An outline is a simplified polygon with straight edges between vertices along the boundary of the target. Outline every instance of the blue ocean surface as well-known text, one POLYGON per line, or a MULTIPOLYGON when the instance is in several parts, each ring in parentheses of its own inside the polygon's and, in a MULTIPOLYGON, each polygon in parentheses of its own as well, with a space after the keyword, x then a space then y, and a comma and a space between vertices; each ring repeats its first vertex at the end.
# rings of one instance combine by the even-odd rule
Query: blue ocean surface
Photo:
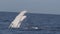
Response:
POLYGON ((24 14, 28 17, 25 19, 24 20, 22 23, 20 28, 19 29, 9 28, 8 28, 11 23, 19 13, 15 12, 0 12, 0 34, 60 34, 60 15, 50 14, 42 14, 32 13, 28 13, 24 14), (40 28, 36 30, 31 28, 32 27, 37 27, 40 28), (28 29, 25 29, 26 26, 28 29))

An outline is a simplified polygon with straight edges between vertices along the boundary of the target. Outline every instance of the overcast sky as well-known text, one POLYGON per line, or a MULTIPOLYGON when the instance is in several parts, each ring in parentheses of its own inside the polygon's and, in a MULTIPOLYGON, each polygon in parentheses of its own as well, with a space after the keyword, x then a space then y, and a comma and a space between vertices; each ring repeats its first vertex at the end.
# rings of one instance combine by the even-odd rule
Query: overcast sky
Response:
POLYGON ((60 14, 60 0, 0 0, 0 11, 6 11, 17 12, 22 10, 26 10, 30 12, 37 13, 42 13, 55 14, 60 14))

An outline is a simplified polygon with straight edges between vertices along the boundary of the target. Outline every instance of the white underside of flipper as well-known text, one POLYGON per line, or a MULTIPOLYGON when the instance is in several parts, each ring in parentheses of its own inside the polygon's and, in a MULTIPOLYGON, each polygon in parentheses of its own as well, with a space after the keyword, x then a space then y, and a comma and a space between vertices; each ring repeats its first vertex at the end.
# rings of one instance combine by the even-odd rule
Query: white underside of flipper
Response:
POLYGON ((17 25, 17 29, 18 28, 20 27, 22 22, 26 17, 27 16, 23 16, 20 23, 17 25))
POLYGON ((27 17, 23 15, 27 12, 25 11, 23 11, 17 16, 16 17, 12 22, 9 27, 10 28, 20 28, 22 21, 27 17))

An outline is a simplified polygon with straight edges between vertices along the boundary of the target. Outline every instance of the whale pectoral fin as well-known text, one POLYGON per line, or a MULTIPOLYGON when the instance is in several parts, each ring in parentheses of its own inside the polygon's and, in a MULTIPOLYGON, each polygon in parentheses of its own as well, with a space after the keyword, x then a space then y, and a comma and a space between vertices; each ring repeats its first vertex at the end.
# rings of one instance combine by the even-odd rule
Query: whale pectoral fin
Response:
POLYGON ((16 16, 16 17, 12 22, 9 27, 14 28, 19 28, 22 22, 22 21, 27 17, 23 15, 28 11, 22 11, 21 13, 16 16))
POLYGON ((22 21, 28 16, 24 16, 21 18, 21 22, 22 21))

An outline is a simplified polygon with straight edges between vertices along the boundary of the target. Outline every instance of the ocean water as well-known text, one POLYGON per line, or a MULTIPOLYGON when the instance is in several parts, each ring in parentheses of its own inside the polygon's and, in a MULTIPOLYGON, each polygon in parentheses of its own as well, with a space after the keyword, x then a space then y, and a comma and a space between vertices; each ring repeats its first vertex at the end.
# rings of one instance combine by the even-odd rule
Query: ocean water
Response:
POLYGON ((13 12, 0 12, 0 34, 60 34, 60 15, 48 14, 42 14, 30 13, 24 14, 28 17, 22 22, 21 26, 22 27, 18 29, 8 28, 10 24, 19 13, 13 12), (31 28, 32 27, 38 27, 40 28, 36 30, 31 28), (24 28, 28 27, 28 29, 27 30, 24 28))

